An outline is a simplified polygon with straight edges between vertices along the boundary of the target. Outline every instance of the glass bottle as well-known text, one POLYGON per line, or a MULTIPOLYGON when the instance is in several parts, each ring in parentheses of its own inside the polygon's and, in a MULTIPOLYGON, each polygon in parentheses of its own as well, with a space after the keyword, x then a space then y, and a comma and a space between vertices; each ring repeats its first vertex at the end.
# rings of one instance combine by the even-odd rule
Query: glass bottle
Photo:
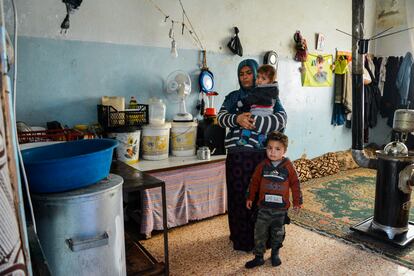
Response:
POLYGON ((136 98, 133 96, 131 96, 129 104, 128 109, 136 109, 138 108, 138 104, 136 98))

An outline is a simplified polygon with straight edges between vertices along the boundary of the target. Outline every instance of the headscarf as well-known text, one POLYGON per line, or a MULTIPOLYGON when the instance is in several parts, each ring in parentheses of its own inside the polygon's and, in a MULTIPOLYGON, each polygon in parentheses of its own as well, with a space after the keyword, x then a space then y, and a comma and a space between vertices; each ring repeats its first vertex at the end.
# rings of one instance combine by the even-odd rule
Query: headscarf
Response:
POLYGON ((224 102, 223 103, 222 108, 226 109, 229 113, 237 114, 237 102, 242 99, 246 97, 253 89, 254 88, 257 75, 257 72, 258 64, 255 60, 251 59, 247 59, 242 61, 241 61, 238 67, 237 74, 237 75, 239 82, 240 87, 239 89, 232 92, 228 95, 226 97, 224 102), (240 80, 239 76, 240 70, 245 66, 246 66, 250 67, 253 73, 253 85, 251 88, 247 89, 243 88, 240 82, 240 80))
POLYGON ((255 86, 257 74, 258 64, 255 60, 251 59, 246 59, 242 61, 241 61, 238 66, 237 74, 240 86, 240 90, 246 91, 246 92, 250 90, 251 89, 246 89, 242 87, 239 76, 239 74, 241 70, 244 66, 246 66, 250 67, 253 73, 253 84, 252 88, 255 86))

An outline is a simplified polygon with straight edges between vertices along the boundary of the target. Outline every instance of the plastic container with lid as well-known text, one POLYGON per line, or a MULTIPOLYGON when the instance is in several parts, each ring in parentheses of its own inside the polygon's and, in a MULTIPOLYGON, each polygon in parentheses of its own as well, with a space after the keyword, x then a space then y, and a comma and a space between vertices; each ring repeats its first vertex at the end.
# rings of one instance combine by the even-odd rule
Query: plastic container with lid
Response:
POLYGON ((171 125, 170 123, 166 123, 163 125, 147 125, 143 126, 142 133, 142 155, 143 159, 148 160, 162 160, 168 158, 169 148, 169 137, 171 125))
POLYGON ((138 127, 126 127, 122 128, 118 128, 113 131, 115 132, 108 133, 108 137, 116 139, 120 143, 116 149, 116 159, 121 161, 127 164, 134 164, 138 162, 139 158, 140 140, 141 132, 138 127))
POLYGON ((181 157, 184 156, 191 156, 195 155, 196 146, 197 126, 197 122, 173 122, 171 130, 171 137, 172 155, 181 157))
POLYGON ((150 98, 149 101, 149 121, 150 125, 161 126, 165 124, 166 106, 162 100, 163 99, 154 98, 150 98))

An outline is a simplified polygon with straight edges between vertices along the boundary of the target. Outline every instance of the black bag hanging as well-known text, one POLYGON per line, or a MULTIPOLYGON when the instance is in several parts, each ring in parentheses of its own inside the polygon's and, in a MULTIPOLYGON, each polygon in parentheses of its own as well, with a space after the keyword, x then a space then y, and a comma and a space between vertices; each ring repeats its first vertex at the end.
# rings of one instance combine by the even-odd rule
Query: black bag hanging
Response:
POLYGON ((65 3, 67 13, 64 19, 61 24, 61 33, 66 33, 70 26, 70 24, 69 15, 72 14, 75 9, 78 9, 81 4, 83 0, 62 0, 63 3, 65 3))
POLYGON ((243 56, 243 49, 240 40, 238 36, 239 30, 237 27, 234 27, 235 35, 231 39, 227 45, 230 50, 235 54, 240 55, 238 56, 243 56))

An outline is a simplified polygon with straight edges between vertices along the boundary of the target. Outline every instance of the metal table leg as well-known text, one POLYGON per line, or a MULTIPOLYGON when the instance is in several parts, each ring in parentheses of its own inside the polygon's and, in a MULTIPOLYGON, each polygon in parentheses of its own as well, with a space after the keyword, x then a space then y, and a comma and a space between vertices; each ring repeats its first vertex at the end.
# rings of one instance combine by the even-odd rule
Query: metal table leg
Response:
POLYGON ((167 212, 166 193, 165 183, 164 181, 161 187, 162 189, 162 198, 163 218, 163 226, 164 246, 164 253, 165 271, 165 275, 169 275, 169 262, 168 237, 167 218, 167 212))

